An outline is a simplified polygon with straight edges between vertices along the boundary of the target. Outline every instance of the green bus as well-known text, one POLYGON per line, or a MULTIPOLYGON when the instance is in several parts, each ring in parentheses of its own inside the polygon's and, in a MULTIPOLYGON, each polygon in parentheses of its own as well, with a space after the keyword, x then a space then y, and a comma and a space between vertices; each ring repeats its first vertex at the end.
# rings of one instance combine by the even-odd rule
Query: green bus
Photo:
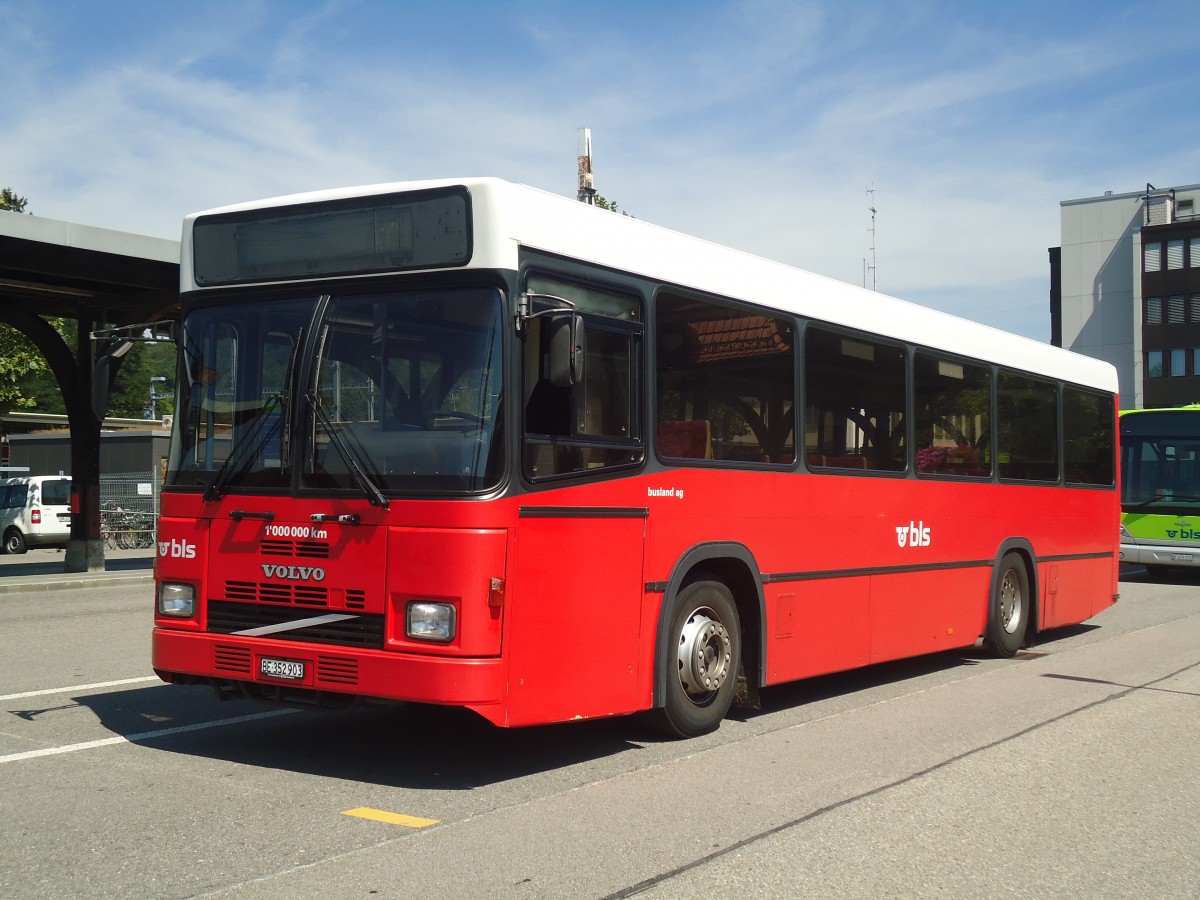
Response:
POLYGON ((1200 403, 1169 409, 1128 410, 1120 412, 1121 502, 1122 514, 1121 539, 1121 562, 1146 565, 1154 573, 1171 568, 1200 566, 1200 403))

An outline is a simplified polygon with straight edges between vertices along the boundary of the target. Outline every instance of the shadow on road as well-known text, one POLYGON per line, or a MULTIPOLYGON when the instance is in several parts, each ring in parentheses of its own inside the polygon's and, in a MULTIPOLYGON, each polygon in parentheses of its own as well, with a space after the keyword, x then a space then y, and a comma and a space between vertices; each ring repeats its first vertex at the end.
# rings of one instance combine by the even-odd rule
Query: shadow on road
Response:
POLYGON ((509 730, 498 728, 466 710, 410 705, 363 707, 348 711, 297 709, 291 714, 173 733, 171 729, 270 712, 281 708, 248 700, 218 701, 207 687, 159 686, 79 697, 77 703, 92 710, 106 728, 140 745, 168 752, 373 784, 413 789, 466 790, 589 761, 641 747, 633 741, 641 734, 634 719, 624 718, 509 730))
POLYGON ((1200 585, 1200 567, 1178 567, 1156 566, 1151 567, 1127 565, 1122 565, 1120 569, 1120 581, 1134 583, 1156 583, 1190 585, 1200 585))
MULTIPOLYGON (((290 714, 247 720, 243 718, 281 708, 249 700, 219 701, 207 686, 156 686, 78 697, 75 702, 92 710, 104 727, 140 745, 167 752, 384 786, 437 790, 468 790, 637 750, 668 740, 651 732, 637 717, 620 717, 517 729, 501 729, 466 710, 415 705, 363 706, 350 711, 296 710, 290 714)), ((862 668, 765 689, 761 711, 733 709, 730 719, 749 723, 759 716, 978 663, 992 657, 984 648, 969 648, 862 668)), ((1085 624, 1045 633, 1027 653, 1031 658, 1042 655, 1039 649, 1058 640, 1095 629, 1085 624)), ((52 711, 31 709, 13 713, 30 718, 52 711)))

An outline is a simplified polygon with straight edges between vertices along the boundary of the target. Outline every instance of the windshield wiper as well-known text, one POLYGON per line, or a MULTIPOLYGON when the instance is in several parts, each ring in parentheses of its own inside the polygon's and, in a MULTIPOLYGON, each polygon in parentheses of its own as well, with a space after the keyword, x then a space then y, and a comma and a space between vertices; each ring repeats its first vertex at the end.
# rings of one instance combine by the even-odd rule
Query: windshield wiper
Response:
POLYGON ((259 449, 280 432, 283 416, 276 416, 271 423, 271 427, 264 432, 264 427, 269 420, 269 413, 284 407, 286 398, 286 392, 279 392, 269 396, 261 408, 247 424, 248 429, 241 440, 233 447, 203 494, 203 500, 208 503, 219 499, 225 486, 237 475, 241 474, 253 460, 259 449), (252 452, 247 452, 248 448, 252 448, 252 452))
POLYGON ((312 392, 308 392, 304 395, 329 437, 331 442, 343 459, 356 485, 372 505, 386 510, 390 503, 377 486, 363 471, 356 455, 343 440, 337 430, 336 426, 324 410, 319 396, 312 392))
POLYGON ((1124 509, 1124 512, 1130 513, 1157 504, 1168 504, 1178 501, 1200 501, 1200 496, 1185 494, 1174 494, 1170 496, 1156 496, 1124 509))

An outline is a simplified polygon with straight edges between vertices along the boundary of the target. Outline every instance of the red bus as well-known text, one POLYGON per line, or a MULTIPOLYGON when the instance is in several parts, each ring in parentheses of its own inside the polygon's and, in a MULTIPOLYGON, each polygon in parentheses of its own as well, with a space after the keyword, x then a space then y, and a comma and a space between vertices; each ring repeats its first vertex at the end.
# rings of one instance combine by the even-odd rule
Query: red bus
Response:
POLYGON ((193 214, 184 221, 177 405, 159 525, 153 667, 164 680, 275 701, 338 705, 369 698, 466 707, 502 727, 643 712, 669 733, 685 737, 715 730, 735 699, 753 705, 763 686, 983 642, 1005 657, 1041 630, 1086 620, 1116 600, 1120 517, 1115 460, 1117 374, 1111 365, 495 178, 408 183, 294 196, 193 214))

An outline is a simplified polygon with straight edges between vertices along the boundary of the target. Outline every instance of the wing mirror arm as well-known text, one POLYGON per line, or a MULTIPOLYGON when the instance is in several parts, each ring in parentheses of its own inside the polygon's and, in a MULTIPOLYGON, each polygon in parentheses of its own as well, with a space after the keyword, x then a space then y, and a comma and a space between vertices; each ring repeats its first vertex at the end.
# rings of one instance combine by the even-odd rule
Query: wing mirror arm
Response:
POLYGON ((572 302, 554 295, 525 292, 518 297, 515 324, 518 335, 526 330, 530 321, 544 317, 550 318, 549 341, 549 380, 556 387, 571 387, 582 383, 584 379, 584 361, 586 357, 586 338, 583 318, 572 302), (530 313, 531 305, 536 299, 557 304, 551 308, 530 313))

